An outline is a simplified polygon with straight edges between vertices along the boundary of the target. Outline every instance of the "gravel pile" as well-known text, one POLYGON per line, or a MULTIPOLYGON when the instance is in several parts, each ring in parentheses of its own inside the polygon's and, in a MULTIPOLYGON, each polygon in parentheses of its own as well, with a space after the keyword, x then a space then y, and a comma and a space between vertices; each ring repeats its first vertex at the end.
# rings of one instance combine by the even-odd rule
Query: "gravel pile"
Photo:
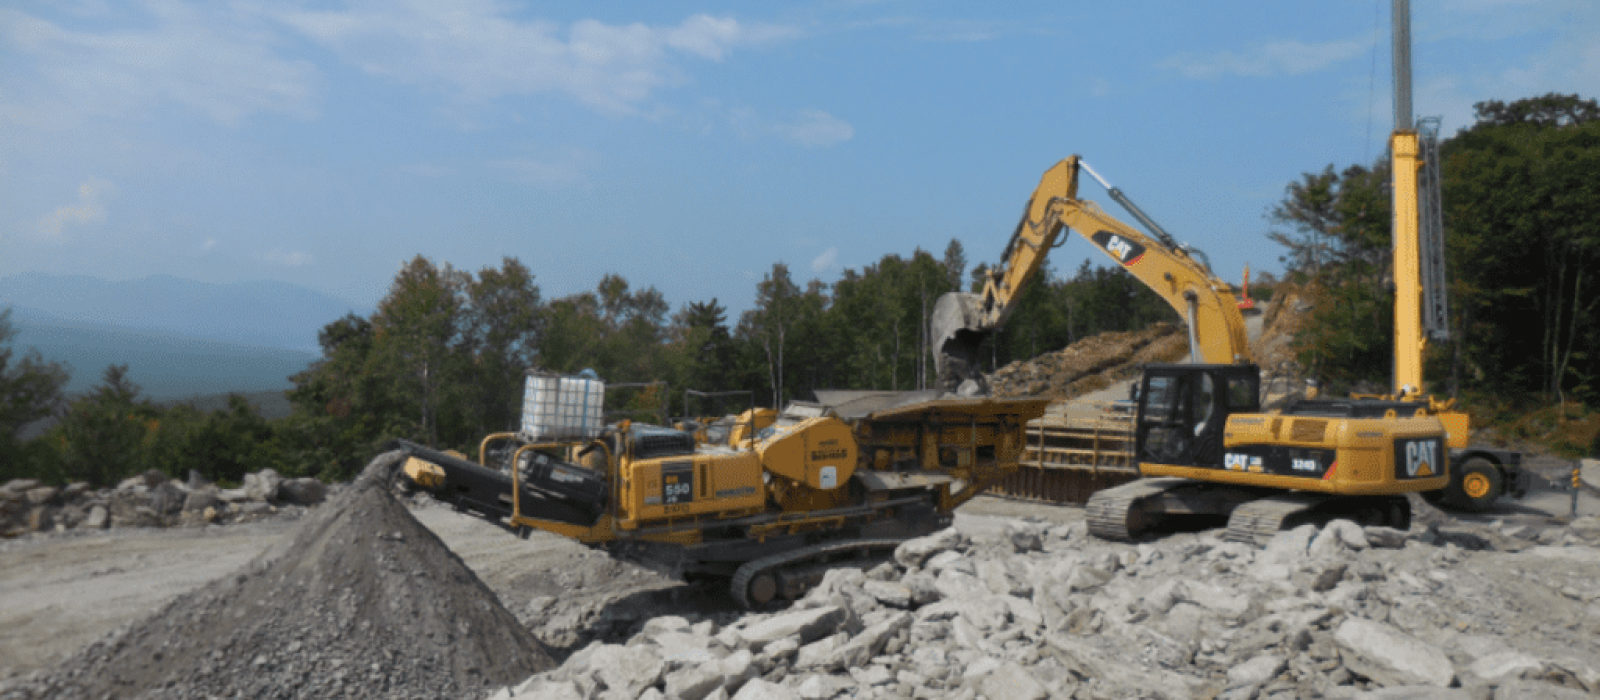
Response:
POLYGON ((179 598, 151 617, 84 650, 49 674, 10 691, 7 697, 174 697, 461 697, 516 680, 554 665, 548 654, 466 565, 388 493, 385 478, 401 457, 396 452, 375 459, 363 476, 305 519, 291 537, 238 572, 179 598))
POLYGON ((1589 697, 1600 688, 1600 519, 1546 527, 1448 522, 1419 525, 1407 532, 1340 521, 1284 532, 1263 549, 1222 541, 1217 532, 1176 535, 1132 546, 1088 537, 1083 522, 1051 526, 1016 520, 986 535, 949 530, 903 544, 892 562, 867 571, 839 569, 789 610, 725 620, 672 616, 653 618, 622 644, 595 643, 573 654, 559 667, 498 690, 492 698, 682 698, 690 699, 963 698, 1011 699, 1160 697, 1287 698, 1317 697, 1542 698, 1589 697))

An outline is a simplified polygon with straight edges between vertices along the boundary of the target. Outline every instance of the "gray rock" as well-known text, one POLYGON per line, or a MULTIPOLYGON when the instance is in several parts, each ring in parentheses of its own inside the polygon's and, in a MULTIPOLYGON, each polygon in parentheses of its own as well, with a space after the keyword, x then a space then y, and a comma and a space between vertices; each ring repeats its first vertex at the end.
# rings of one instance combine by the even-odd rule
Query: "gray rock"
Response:
POLYGON ((1232 688, 1251 686, 1264 684, 1273 679, 1286 668, 1286 657, 1276 654, 1260 654, 1241 664, 1228 668, 1227 677, 1228 686, 1232 688))
POLYGON ((1266 545, 1258 558, 1258 562, 1298 564, 1303 561, 1307 554, 1311 543, 1318 531, 1314 525, 1308 524, 1277 533, 1266 545))
POLYGON ((1087 565, 1075 567, 1067 580, 1068 589, 1074 592, 1090 590, 1097 588, 1107 583, 1113 577, 1112 573, 1106 570, 1087 565))
POLYGON ((1360 693, 1352 696, 1361 700, 1472 700, 1472 694, 1463 689, 1455 688, 1443 688, 1432 686, 1394 686, 1360 693))
POLYGON ((896 548, 894 557, 897 563, 908 569, 920 568, 928 559, 940 553, 958 548, 964 541, 964 537, 952 527, 932 534, 903 542, 896 548))
POLYGON ((1369 543, 1363 528, 1355 522, 1345 519, 1335 519, 1325 525, 1318 537, 1330 537, 1341 544, 1344 549, 1359 551, 1368 548, 1369 543))
POLYGON ((59 488, 48 486, 39 486, 23 492, 26 502, 32 505, 37 506, 49 504, 57 502, 60 492, 59 488))
POLYGON ((326 499, 326 486, 320 481, 314 478, 304 477, 282 481, 278 487, 277 498, 287 503, 308 506, 319 504, 326 499))
POLYGON ((686 631, 657 631, 653 634, 643 633, 640 634, 656 646, 659 654, 670 670, 685 666, 695 666, 722 658, 727 655, 721 644, 708 635, 701 635, 686 631))
POLYGON ((914 598, 912 589, 901 582, 869 580, 863 583, 863 590, 884 605, 897 608, 910 608, 914 598))
POLYGON ((958 602, 960 606, 960 615, 980 631, 991 632, 1000 630, 1008 620, 1010 611, 1005 602, 995 595, 989 595, 964 599, 958 602))
POLYGON ((826 606, 818 608, 781 613, 753 624, 738 632, 740 637, 753 650, 758 651, 766 644, 789 637, 797 637, 799 643, 804 644, 836 631, 846 621, 846 612, 838 606, 826 606))
POLYGON ((174 482, 167 481, 150 488, 147 494, 148 506, 157 513, 164 516, 177 514, 181 512, 189 494, 174 482))
POLYGON ((732 653, 727 657, 717 662, 717 668, 723 677, 723 688, 732 691, 736 691, 748 681, 758 675, 758 669, 755 663, 755 656, 748 650, 742 649, 732 653))
POLYGON ((606 644, 597 648, 588 656, 587 665, 590 673, 604 684, 607 689, 620 692, 630 698, 635 698, 646 688, 654 685, 661 680, 665 665, 649 646, 627 646, 606 644))
POLYGON ((136 477, 141 480, 146 488, 153 489, 160 485, 169 481, 168 477, 162 472, 155 469, 151 469, 136 477))
POLYGON ((1022 553, 1042 551, 1043 547, 1044 529, 1040 524, 1021 521, 1009 521, 1004 528, 1005 535, 1012 545, 1015 552, 1022 553))
POLYGON ((1349 567, 1346 562, 1337 562, 1326 567, 1318 575, 1312 586, 1312 590, 1319 592, 1325 592, 1331 590, 1341 582, 1345 577, 1349 567))
POLYGON ((1532 680, 1513 680, 1499 686, 1495 689, 1493 700, 1520 700, 1534 698, 1541 700, 1577 700, 1594 697, 1584 691, 1532 680))
POLYGON ((200 489, 190 491, 185 498, 182 509, 186 513, 202 512, 208 508, 213 508, 219 505, 221 501, 217 496, 217 489, 213 486, 207 486, 200 489))
POLYGON ((65 500, 74 500, 92 492, 92 487, 88 482, 80 481, 69 483, 63 490, 61 496, 65 500))
POLYGON ((1444 525, 1436 525, 1430 528, 1431 533, 1441 543, 1450 543, 1467 550, 1484 550, 1492 548, 1492 543, 1488 537, 1473 528, 1467 526, 1446 524, 1444 525))
POLYGON ((801 700, 798 693, 781 685, 760 679, 754 679, 745 684, 733 695, 733 700, 801 700))
POLYGON ((886 641, 893 635, 909 627, 913 619, 909 613, 896 612, 887 618, 871 625, 842 645, 829 656, 825 665, 835 668, 855 668, 865 664, 882 650, 886 641))
POLYGON ((1448 687, 1455 678, 1454 668, 1449 659, 1441 650, 1389 625, 1351 616, 1334 631, 1334 639, 1348 668, 1383 685, 1431 685, 1441 687, 1448 687))
POLYGON ((536 676, 513 689, 511 696, 512 700, 584 700, 584 696, 576 684, 570 681, 564 681, 553 680, 536 676))
POLYGON ((2 486, 0 486, 0 495, 8 494, 13 497, 20 496, 26 492, 44 485, 41 480, 29 478, 18 478, 9 480, 2 486))
POLYGON ((284 480, 274 469, 268 468, 258 472, 246 474, 243 481, 242 487, 252 500, 265 501, 271 501, 278 498, 278 490, 284 480))
POLYGON ((668 697, 684 700, 701 700, 715 690, 720 689, 723 685, 724 678, 719 668, 712 664, 699 666, 685 667, 666 675, 665 688, 668 697))
POLYGON ((88 513, 80 525, 80 527, 90 529, 105 529, 110 523, 109 513, 105 507, 100 505, 95 505, 89 508, 88 513))
POLYGON ((900 582, 910 590, 913 605, 922 606, 939 601, 942 596, 937 587, 935 578, 928 573, 919 571, 907 574, 900 582))
POLYGON ((1398 549, 1403 548, 1407 539, 1407 533, 1401 530, 1380 526, 1368 526, 1363 528, 1363 532, 1369 545, 1376 548, 1398 549))
POLYGON ((851 687, 852 683, 843 679, 821 674, 813 674, 805 678, 798 686, 797 692, 802 700, 827 700, 832 698, 840 692, 851 687))
POLYGON ((1492 684, 1500 684, 1509 680, 1537 674, 1543 670, 1544 664, 1540 659, 1518 651, 1510 650, 1485 656, 1474 661, 1469 668, 1470 672, 1479 678, 1492 684))
POLYGON ((797 652, 794 667, 798 669, 816 668, 825 666, 835 651, 848 641, 849 635, 845 633, 841 633, 826 637, 801 647, 797 652))
POLYGON ((1050 695, 1048 690, 1022 667, 1014 662, 1007 661, 974 680, 973 687, 977 692, 991 699, 1022 700, 1042 700, 1050 695))

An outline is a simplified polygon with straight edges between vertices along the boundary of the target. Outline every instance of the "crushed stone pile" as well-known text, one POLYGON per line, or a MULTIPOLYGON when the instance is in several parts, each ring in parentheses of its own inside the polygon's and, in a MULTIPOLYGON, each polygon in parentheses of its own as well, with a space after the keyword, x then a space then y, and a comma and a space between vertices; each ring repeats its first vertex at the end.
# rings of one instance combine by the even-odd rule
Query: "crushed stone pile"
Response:
POLYGON ((569 656, 561 666, 495 691, 491 700, 570 698, 676 698, 715 700, 885 698, 1023 699, 1082 698, 1580 698, 1600 694, 1600 518, 1537 525, 1463 522, 1444 517, 1403 531, 1339 521, 1282 532, 1264 549, 1221 540, 1220 530, 1178 534, 1138 544, 1104 542, 1088 535, 1083 521, 1051 525, 1017 519, 984 528, 958 518, 957 527, 901 544, 892 561, 869 570, 831 569, 820 585, 785 610, 724 620, 669 614, 648 620, 624 643, 594 643, 569 656))
POLYGON ((999 369, 988 378, 994 395, 1004 397, 1040 397, 1067 399, 1104 388, 1117 381, 1137 376, 1140 366, 1147 363, 1179 361, 1188 353, 1188 343, 1182 329, 1172 323, 1160 322, 1138 331, 1106 332, 1082 339, 1058 351, 1043 354, 1025 361, 1015 361, 999 369))
POLYGON ((514 681, 554 665, 548 653, 462 561, 387 492, 387 477, 401 457, 391 452, 374 460, 359 479, 304 520, 293 536, 236 573, 180 597, 149 618, 89 647, 54 670, 7 694, 12 697, 177 697, 462 697, 514 681))

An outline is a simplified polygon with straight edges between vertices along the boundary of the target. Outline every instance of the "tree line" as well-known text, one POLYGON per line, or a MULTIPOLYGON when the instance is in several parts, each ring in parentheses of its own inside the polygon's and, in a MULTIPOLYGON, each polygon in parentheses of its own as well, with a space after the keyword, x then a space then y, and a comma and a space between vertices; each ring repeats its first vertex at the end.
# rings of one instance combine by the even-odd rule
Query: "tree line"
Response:
MULTIPOLYGON (((836 283, 797 282, 785 264, 775 262, 755 288, 753 306, 733 319, 719 299, 688 302, 674 311, 657 288, 637 288, 620 275, 605 274, 593 290, 546 300, 529 268, 515 257, 472 273, 418 255, 403 265, 372 315, 337 318, 319 331, 320 359, 291 378, 290 415, 269 421, 238 395, 225 408, 205 413, 185 404, 162 406, 144 398, 123 365, 106 368, 100 385, 78 396, 62 396, 67 371, 32 352, 17 353, 7 315, 0 315, 0 461, 6 478, 25 475, 56 481, 107 483, 153 468, 181 477, 192 469, 224 483, 266 466, 288 475, 345 479, 394 437, 472 453, 482 435, 518 426, 526 370, 568 375, 591 369, 610 385, 630 385, 607 396, 608 414, 655 422, 688 414, 714 415, 809 398, 817 388, 910 390, 935 386, 926 321, 939 295, 963 286, 979 289, 984 267, 968 270, 962 244, 952 239, 941 258, 919 249, 907 257, 892 253, 861 269, 846 269, 836 283), (684 405, 685 389, 708 393, 748 390, 748 397, 684 405), (44 417, 54 421, 41 435, 25 435, 24 429, 44 417)), ((1155 295, 1124 274, 1084 264, 1070 279, 1046 270, 1027 291, 1006 331, 997 335, 987 356, 996 366, 1065 346, 1079 337, 1108 330, 1129 330, 1176 315, 1155 295)))

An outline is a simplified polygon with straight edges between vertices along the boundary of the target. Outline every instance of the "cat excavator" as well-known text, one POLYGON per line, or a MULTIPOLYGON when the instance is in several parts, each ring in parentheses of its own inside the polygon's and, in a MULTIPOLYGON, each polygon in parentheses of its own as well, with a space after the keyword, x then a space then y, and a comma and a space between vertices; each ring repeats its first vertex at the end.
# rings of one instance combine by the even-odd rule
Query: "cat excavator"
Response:
POLYGON ((935 360, 943 387, 969 396, 985 393, 976 353, 984 338, 999 328, 1014 309, 1022 290, 1067 228, 1077 233, 1168 302, 1187 320, 1192 363, 1146 365, 1138 383, 1133 445, 1141 479, 1094 493, 1086 507, 1091 532, 1108 539, 1129 540, 1176 522, 1226 520, 1230 539, 1257 542, 1295 523, 1342 517, 1401 528, 1410 526, 1410 506, 1405 494, 1443 489, 1449 481, 1445 426, 1428 406, 1406 401, 1357 400, 1300 402, 1278 411, 1264 412, 1259 403, 1260 370, 1250 359, 1243 318, 1231 286, 1215 277, 1201 252, 1179 243, 1076 155, 1058 163, 1044 174, 1002 255, 978 294, 950 293, 937 300, 934 313, 935 360), (1080 173, 1088 173, 1150 231, 1151 235, 1118 220, 1076 194, 1080 173))

